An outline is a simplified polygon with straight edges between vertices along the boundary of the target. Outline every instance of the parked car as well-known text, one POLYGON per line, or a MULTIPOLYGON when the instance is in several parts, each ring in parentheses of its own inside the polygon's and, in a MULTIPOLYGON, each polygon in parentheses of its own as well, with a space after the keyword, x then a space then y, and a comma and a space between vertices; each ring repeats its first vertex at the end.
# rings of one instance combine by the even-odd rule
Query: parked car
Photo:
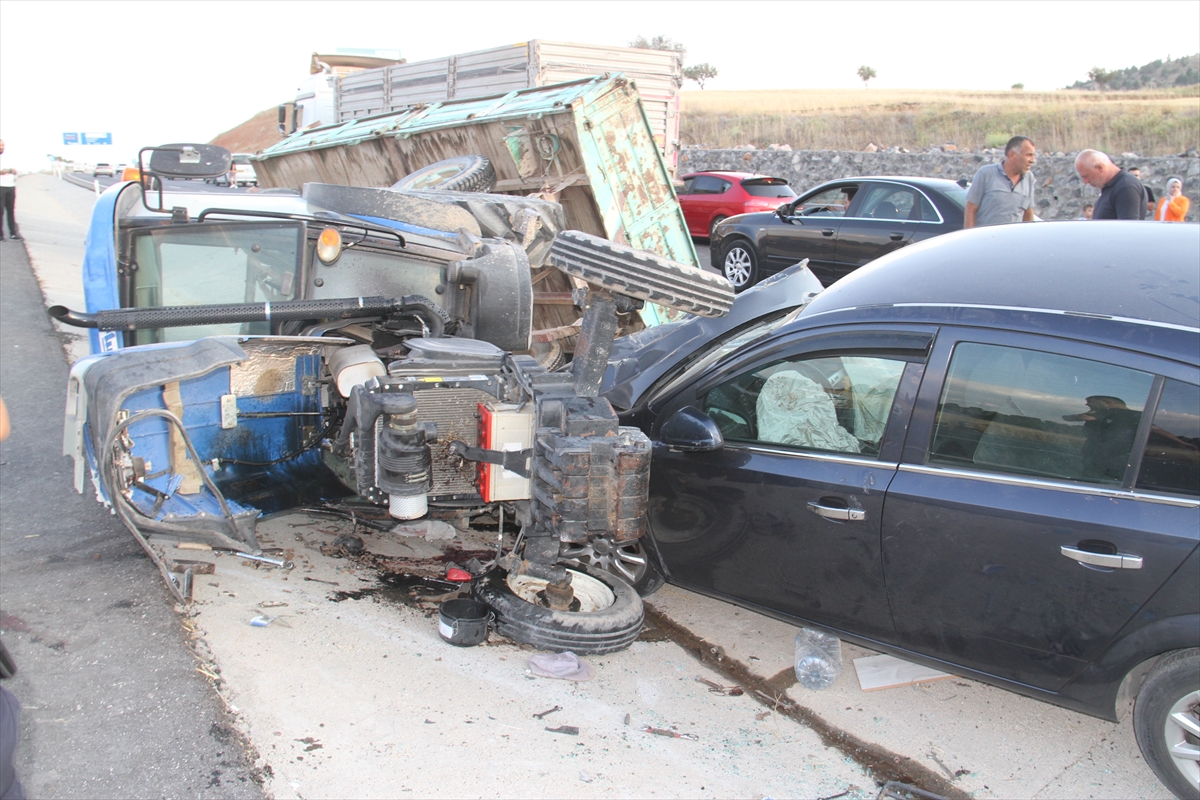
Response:
POLYGON ((114 169, 112 165, 107 163, 98 163, 93 169, 93 177, 101 177, 99 176, 113 177, 114 173, 114 169))
POLYGON ((779 207, 775 212, 762 212, 728 219, 716 225, 710 240, 711 264, 740 290, 807 257, 810 269, 826 286, 876 258, 907 245, 962 228, 967 191, 955 182, 938 179, 883 177, 860 177, 828 182, 779 207))
POLYGON ((796 623, 824 629, 860 645, 1115 721, 1133 700, 1133 723, 1144 758, 1171 791, 1184 798, 1200 793, 1200 304, 1200 240, 1193 231, 1137 223, 1052 223, 983 228, 940 237, 876 260, 787 314, 706 337, 661 328, 640 352, 618 352, 605 387, 624 424, 640 427, 653 442, 647 550, 672 583, 796 623))
POLYGON ((252 154, 243 154, 232 154, 232 180, 238 186, 247 186, 252 185, 257 186, 258 181, 254 167, 250 160, 252 154))
POLYGON ((729 217, 745 213, 771 210, 797 196, 785 179, 750 173, 720 171, 693 173, 682 177, 683 187, 676 193, 690 234, 696 237, 710 237, 715 225, 729 217))

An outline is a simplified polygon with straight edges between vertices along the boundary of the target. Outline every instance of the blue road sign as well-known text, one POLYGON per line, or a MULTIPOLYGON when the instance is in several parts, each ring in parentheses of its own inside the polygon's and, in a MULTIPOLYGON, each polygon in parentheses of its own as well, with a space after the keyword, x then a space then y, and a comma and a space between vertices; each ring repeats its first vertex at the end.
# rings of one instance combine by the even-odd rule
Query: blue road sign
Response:
POLYGON ((64 145, 79 144, 79 138, 78 133, 72 132, 63 132, 63 141, 64 145))
POLYGON ((93 132, 81 132, 82 145, 112 145, 112 132, 99 133, 93 132))

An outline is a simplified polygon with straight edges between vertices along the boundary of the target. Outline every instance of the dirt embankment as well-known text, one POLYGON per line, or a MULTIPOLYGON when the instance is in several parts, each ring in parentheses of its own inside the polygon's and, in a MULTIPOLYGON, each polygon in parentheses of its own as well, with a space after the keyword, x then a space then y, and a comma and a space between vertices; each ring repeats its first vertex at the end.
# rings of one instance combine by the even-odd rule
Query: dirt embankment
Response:
POLYGON ((280 141, 285 137, 278 132, 277 109, 273 107, 256 114, 250 119, 231 129, 216 136, 210 143, 218 145, 236 153, 256 153, 280 141))

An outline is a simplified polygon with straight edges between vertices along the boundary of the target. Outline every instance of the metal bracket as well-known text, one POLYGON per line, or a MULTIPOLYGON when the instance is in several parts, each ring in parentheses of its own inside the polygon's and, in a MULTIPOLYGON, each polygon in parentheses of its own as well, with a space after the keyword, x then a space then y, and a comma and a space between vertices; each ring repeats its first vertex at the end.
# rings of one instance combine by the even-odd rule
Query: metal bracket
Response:
POLYGON ((449 451, 468 461, 485 463, 497 465, 524 478, 531 478, 530 462, 532 455, 532 449, 528 449, 516 451, 504 451, 490 450, 470 446, 458 440, 449 442, 449 451))

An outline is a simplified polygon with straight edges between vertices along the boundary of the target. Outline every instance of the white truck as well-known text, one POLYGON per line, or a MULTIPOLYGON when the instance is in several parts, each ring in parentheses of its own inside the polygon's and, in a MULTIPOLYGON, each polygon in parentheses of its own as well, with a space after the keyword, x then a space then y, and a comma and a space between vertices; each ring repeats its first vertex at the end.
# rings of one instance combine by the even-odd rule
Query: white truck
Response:
POLYGON ((636 82, 649 123, 669 169, 675 170, 679 145, 679 95, 683 82, 682 56, 676 52, 613 46, 590 45, 539 40, 412 63, 394 62, 342 74, 346 57, 313 55, 314 69, 320 69, 304 81, 294 102, 279 106, 280 130, 287 135, 301 128, 344 123, 354 119, 388 113, 410 105, 503 94, 516 90, 555 84, 591 76, 620 72, 636 82))

